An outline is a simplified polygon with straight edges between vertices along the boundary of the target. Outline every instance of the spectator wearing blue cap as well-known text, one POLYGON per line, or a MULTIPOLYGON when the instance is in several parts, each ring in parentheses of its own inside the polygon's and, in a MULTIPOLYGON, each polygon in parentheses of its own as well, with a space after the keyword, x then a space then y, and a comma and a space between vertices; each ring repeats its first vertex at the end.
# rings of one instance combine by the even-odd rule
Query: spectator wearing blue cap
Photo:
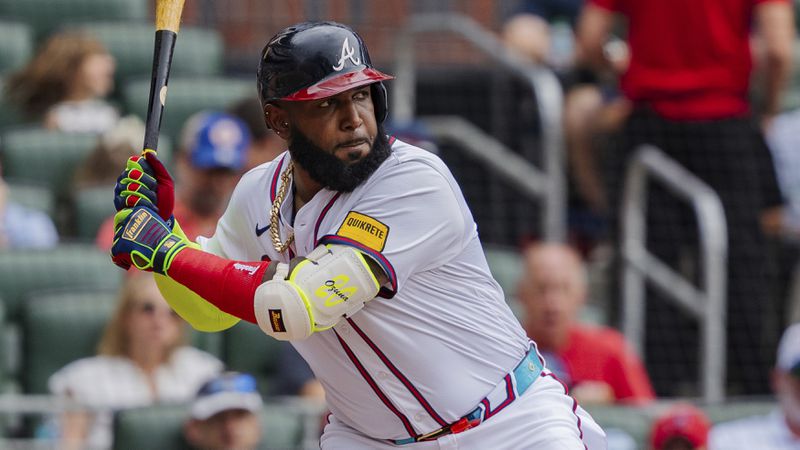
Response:
POLYGON ((259 417, 263 403, 257 389, 255 380, 250 374, 228 372, 211 379, 202 386, 191 406, 190 416, 184 424, 183 434, 190 447, 207 450, 226 449, 252 449, 257 447, 262 438, 261 422, 259 417))
POLYGON ((198 235, 209 236, 213 234, 217 221, 224 211, 234 188, 245 168, 251 136, 246 124, 239 118, 223 112, 200 112, 190 117, 184 126, 177 159, 176 202, 174 213, 188 237, 193 240, 198 235))
MULTIPOLYGON (((246 167, 248 149, 251 142, 251 135, 245 123, 240 119, 228 113, 212 111, 201 111, 188 118, 183 128, 177 156, 176 189, 176 201, 173 213, 189 239, 194 240, 199 236, 212 236, 218 220, 224 211, 235 186, 246 167)), ((101 226, 95 241, 99 248, 109 249, 113 240, 113 216, 101 226)))

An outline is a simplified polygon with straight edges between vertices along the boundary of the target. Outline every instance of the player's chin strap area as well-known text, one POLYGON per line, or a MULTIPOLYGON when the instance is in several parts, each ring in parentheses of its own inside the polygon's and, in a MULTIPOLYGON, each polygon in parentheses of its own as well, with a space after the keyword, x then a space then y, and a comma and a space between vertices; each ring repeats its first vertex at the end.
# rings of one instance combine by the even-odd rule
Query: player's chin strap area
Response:
POLYGON ((334 327, 342 318, 351 316, 377 295, 380 285, 362 253, 352 247, 337 245, 322 245, 312 251, 289 274, 289 265, 282 263, 278 264, 275 276, 257 288, 255 295, 254 307, 257 323, 265 333, 279 340, 296 340, 308 338, 312 333, 334 327))
POLYGON ((431 441, 450 434, 457 434, 477 426, 499 412, 510 404, 518 397, 522 395, 540 376, 543 369, 543 365, 536 349, 535 344, 531 343, 530 349, 513 370, 507 374, 499 384, 482 400, 478 403, 477 407, 456 421, 446 426, 428 433, 409 438, 390 441, 396 445, 403 445, 418 442, 431 441))

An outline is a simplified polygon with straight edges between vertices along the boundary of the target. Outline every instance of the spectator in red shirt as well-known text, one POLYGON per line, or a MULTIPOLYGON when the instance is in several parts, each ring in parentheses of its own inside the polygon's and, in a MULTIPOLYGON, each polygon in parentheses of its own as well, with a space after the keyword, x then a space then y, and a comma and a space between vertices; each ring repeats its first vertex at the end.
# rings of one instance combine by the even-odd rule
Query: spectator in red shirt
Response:
MULTIPOLYGON (((218 220, 227 206, 229 198, 245 167, 250 140, 250 133, 243 121, 227 113, 215 112, 200 112, 189 118, 183 130, 181 143, 177 157, 175 216, 189 239, 194 240, 199 236, 212 236, 218 220)), ((97 245, 104 249, 110 249, 113 239, 113 217, 106 220, 99 230, 96 240, 97 245)))
POLYGON ((558 244, 538 244, 528 248, 524 254, 524 272, 519 282, 518 296, 524 311, 523 322, 529 336, 537 343, 539 351, 544 355, 548 366, 570 389, 570 394, 581 402, 606 403, 620 402, 627 403, 645 403, 654 399, 654 393, 647 374, 640 361, 619 332, 610 328, 579 323, 577 317, 587 298, 587 279, 584 266, 578 253, 570 247, 558 244))
MULTIPOLYGON (((577 51, 583 61, 600 70, 611 63, 603 49, 617 14, 627 19, 629 65, 621 79, 621 90, 634 107, 617 142, 609 176, 610 204, 619 204, 622 172, 630 154, 642 144, 653 144, 701 179, 719 195, 726 215, 728 235, 728 393, 741 394, 768 394, 769 350, 777 339, 776 326, 770 325, 775 277, 760 224, 761 215, 783 204, 761 128, 778 112, 780 92, 789 75, 794 34, 793 16, 789 0, 589 0, 578 23, 577 51), (764 49, 763 104, 754 110, 749 101, 752 65, 750 49, 751 24, 764 49)), ((658 395, 697 395, 697 388, 682 389, 696 384, 698 341, 696 324, 668 302, 648 301, 646 344, 646 359, 658 395)), ((648 214, 648 249, 672 267, 696 254, 696 227, 691 210, 657 183, 651 183, 648 214)), ((700 273, 685 271, 690 278, 699 278, 700 273)))

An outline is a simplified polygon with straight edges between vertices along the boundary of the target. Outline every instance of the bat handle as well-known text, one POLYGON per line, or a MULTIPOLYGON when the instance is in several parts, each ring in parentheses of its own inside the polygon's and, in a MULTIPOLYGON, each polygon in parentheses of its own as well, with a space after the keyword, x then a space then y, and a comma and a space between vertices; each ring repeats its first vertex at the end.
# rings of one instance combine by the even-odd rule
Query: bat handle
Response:
POLYGON ((154 56, 149 101, 145 126, 143 154, 148 150, 156 153, 158 146, 158 140, 164 106, 166 99, 168 78, 177 34, 171 30, 161 29, 156 31, 155 36, 154 56))

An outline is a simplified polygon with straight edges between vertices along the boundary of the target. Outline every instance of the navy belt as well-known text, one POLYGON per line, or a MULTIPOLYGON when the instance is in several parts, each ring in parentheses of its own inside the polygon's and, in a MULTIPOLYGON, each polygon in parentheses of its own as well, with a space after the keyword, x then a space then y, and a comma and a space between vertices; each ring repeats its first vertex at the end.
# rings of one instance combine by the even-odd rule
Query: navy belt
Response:
POLYGON ((526 391, 541 374, 543 367, 533 344, 531 346, 525 356, 510 373, 504 377, 504 381, 498 384, 484 399, 480 401, 477 407, 453 423, 429 433, 407 438, 392 441, 396 446, 425 441, 431 441, 450 434, 457 434, 475 427, 507 406, 526 391), (494 410, 489 410, 490 405, 489 398, 498 398, 503 392, 507 392, 506 400, 494 410))

